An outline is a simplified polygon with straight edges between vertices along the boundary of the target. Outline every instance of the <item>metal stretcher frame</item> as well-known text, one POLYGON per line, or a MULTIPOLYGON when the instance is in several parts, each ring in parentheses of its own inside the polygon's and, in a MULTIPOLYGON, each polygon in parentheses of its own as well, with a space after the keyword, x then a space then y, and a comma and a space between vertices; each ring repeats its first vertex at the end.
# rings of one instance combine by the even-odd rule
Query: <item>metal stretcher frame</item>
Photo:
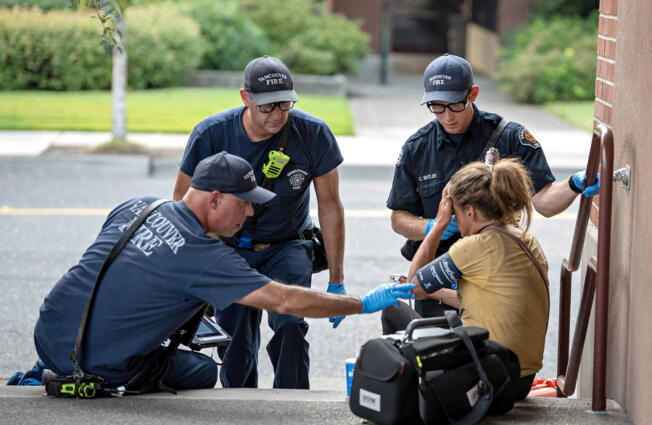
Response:
POLYGON ((591 257, 588 263, 574 335, 573 343, 569 358, 570 307, 572 275, 579 267, 592 202, 591 198, 581 197, 569 259, 564 259, 561 266, 557 373, 558 395, 563 396, 571 395, 575 390, 581 357, 595 292, 596 296, 592 411, 604 411, 606 406, 605 390, 609 281, 611 230, 612 183, 613 167, 613 138, 611 129, 600 123, 594 131, 586 170, 587 176, 586 182, 594 182, 599 164, 602 178, 600 183, 599 210, 598 259, 591 257))

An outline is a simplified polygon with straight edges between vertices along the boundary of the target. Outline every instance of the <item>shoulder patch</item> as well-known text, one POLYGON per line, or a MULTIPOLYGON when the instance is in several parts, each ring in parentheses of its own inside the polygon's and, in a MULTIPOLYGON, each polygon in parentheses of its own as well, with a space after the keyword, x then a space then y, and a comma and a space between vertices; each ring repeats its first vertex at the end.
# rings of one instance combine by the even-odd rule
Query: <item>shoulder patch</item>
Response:
POLYGON ((540 144, 529 131, 524 128, 526 127, 521 127, 518 133, 519 142, 523 145, 536 149, 540 148, 540 144))
POLYGON ((399 154, 396 162, 395 165, 397 167, 401 165, 401 161, 403 154, 403 150, 401 150, 399 154))

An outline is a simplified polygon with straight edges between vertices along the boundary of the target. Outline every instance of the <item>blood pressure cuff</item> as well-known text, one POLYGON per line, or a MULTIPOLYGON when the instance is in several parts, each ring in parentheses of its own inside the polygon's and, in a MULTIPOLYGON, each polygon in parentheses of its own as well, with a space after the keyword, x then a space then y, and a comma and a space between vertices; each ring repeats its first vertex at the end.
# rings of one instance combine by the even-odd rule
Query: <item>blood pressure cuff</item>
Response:
POLYGON ((452 283, 456 281, 463 275, 451 259, 450 254, 446 252, 417 271, 416 275, 421 286, 426 293, 432 293, 444 287, 451 287, 452 283))

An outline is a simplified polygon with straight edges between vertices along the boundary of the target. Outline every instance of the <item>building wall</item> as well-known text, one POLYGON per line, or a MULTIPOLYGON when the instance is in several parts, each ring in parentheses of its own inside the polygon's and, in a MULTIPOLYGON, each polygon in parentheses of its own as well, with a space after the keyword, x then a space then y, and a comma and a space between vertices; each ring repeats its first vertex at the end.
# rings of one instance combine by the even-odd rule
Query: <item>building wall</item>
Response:
POLYGON ((614 103, 611 111, 615 141, 615 169, 628 164, 632 167, 631 189, 626 192, 618 182, 614 191, 613 226, 612 238, 616 242, 612 248, 610 316, 615 318, 610 326, 607 381, 609 394, 621 403, 635 423, 647 423, 652 415, 652 393, 649 382, 652 377, 649 358, 652 353, 652 340, 649 327, 652 322, 652 293, 649 288, 652 283, 652 264, 649 260, 650 256, 649 244, 652 239, 652 227, 649 223, 648 213, 652 207, 652 193, 649 186, 651 180, 646 159, 652 157, 652 101, 648 91, 652 88, 652 53, 650 31, 650 18, 652 14, 652 3, 648 0, 633 0, 627 1, 603 0, 601 7, 606 16, 615 12, 617 17, 616 40, 605 39, 602 43, 604 54, 609 54, 615 49, 614 103))
POLYGON ((510 30, 527 21, 528 14, 533 7, 536 0, 500 0, 498 6, 497 22, 496 29, 499 35, 502 36, 510 30))
MULTIPOLYGON (((652 86, 652 52, 649 20, 652 15, 652 3, 648 0, 601 0, 600 5, 595 111, 596 122, 602 122, 612 129, 614 136, 614 168, 618 169, 628 164, 633 168, 629 192, 619 182, 614 182, 612 216, 608 342, 607 355, 607 397, 614 399, 625 409, 634 423, 648 423, 652 413, 652 391, 649 384, 652 374, 650 363, 652 348, 650 329, 652 322, 652 267, 649 244, 652 239, 652 229, 648 217, 652 204, 647 158, 652 158, 652 100, 648 93, 652 86)), ((584 365, 580 397, 591 397, 585 390, 591 381, 592 372, 584 365)), ((591 218, 595 223, 599 212, 595 207, 591 218)), ((592 339, 584 346, 592 352, 592 339)))
POLYGON ((497 70, 497 63, 496 59, 500 45, 500 40, 498 35, 494 32, 474 23, 468 23, 466 30, 466 53, 465 57, 469 62, 475 73, 485 75, 490 75, 497 70))
POLYGON ((326 7, 329 12, 342 14, 351 19, 357 19, 362 21, 362 30, 370 35, 370 51, 376 53, 380 53, 380 48, 382 28, 382 14, 383 0, 357 0, 353 1, 347 0, 325 0, 326 7))
MULTIPOLYGON (((362 28, 370 37, 370 51, 374 53, 380 53, 380 48, 382 25, 382 14, 383 0, 324 0, 328 12, 343 14, 351 19, 358 19, 362 21, 362 28)), ((497 8, 495 12, 495 29, 499 37, 515 27, 527 21, 527 17, 536 0, 496 0, 497 8)), ((473 5, 480 7, 487 7, 484 0, 460 0, 459 13, 463 20, 468 20, 473 5)), ((422 10, 426 5, 426 0, 402 0, 401 4, 403 9, 422 10)), ((390 6, 390 23, 392 18, 396 0, 389 0, 390 6)), ((484 63, 484 67, 492 70, 495 66, 495 57, 490 62, 484 63)), ((446 9, 443 3, 440 7, 440 11, 446 9)), ((481 45, 478 49, 485 48, 481 45)))

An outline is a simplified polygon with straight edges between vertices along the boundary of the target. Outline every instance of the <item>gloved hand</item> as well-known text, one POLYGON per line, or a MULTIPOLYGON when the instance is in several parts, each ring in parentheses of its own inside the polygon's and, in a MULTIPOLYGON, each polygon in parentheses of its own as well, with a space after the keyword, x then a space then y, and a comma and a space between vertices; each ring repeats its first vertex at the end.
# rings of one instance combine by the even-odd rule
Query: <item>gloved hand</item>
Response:
MULTIPOLYGON (((450 239, 454 235, 459 232, 455 219, 455 215, 453 215, 449 224, 444 231, 441 239, 442 241, 450 239)), ((436 220, 433 218, 427 223, 425 231, 425 236, 429 233, 434 224, 436 220)))
POLYGON ((415 287, 415 284, 394 284, 386 283, 378 286, 367 294, 360 297, 363 305, 360 314, 367 313, 372 313, 383 309, 391 305, 399 306, 398 298, 414 298, 414 295, 409 292, 415 287))
MULTIPOLYGON (((596 181, 593 185, 589 186, 584 189, 583 194, 587 197, 591 197, 595 195, 599 194, 600 175, 598 172, 596 181)), ((586 175, 585 171, 579 171, 573 174, 573 182, 577 188, 582 188, 585 183, 586 175)))
MULTIPOLYGON (((342 295, 346 295, 347 293, 343 283, 330 283, 329 281, 328 285, 327 292, 342 295)), ((344 316, 338 316, 334 317, 330 317, 329 320, 330 323, 333 323, 333 328, 337 328, 342 320, 346 317, 344 316)))

